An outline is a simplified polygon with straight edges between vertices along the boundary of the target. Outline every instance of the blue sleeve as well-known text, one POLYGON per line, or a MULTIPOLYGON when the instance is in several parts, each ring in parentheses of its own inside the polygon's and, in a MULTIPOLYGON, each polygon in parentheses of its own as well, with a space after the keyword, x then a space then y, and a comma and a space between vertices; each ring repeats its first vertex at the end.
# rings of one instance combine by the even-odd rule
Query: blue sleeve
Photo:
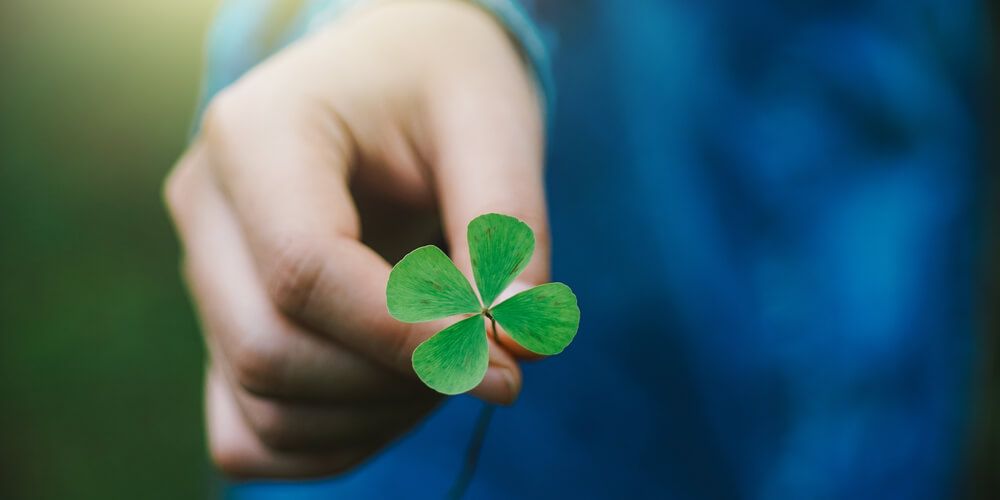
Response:
MULTIPOLYGON (((232 83, 255 65, 281 48, 337 18, 354 8, 364 6, 368 0, 305 0, 295 20, 286 30, 275 46, 266 46, 263 34, 274 21, 275 0, 223 0, 214 23, 209 32, 206 54, 207 61, 199 111, 218 91, 232 83)), ((524 4, 517 0, 464 0, 481 7, 495 17, 508 33, 534 71, 539 87, 539 97, 547 116, 551 116, 554 100, 554 88, 548 48, 541 30, 532 18, 524 4)))
POLYGON ((546 109, 546 116, 551 116, 555 100, 555 89, 550 60, 550 52, 539 27, 520 2, 513 0, 472 0, 477 4, 492 13, 505 28, 519 46, 527 60, 533 67, 539 86, 543 109, 546 109))
MULTIPOLYGON (((491 14, 505 29, 520 49, 527 62, 533 69, 539 85, 543 108, 547 110, 547 115, 551 115, 551 109, 554 102, 554 85, 549 56, 549 49, 538 25, 534 20, 524 2, 517 0, 464 0, 482 8, 491 14)), ((305 14, 310 17, 310 31, 339 16, 351 8, 364 5, 367 0, 326 0, 317 12, 305 14)))

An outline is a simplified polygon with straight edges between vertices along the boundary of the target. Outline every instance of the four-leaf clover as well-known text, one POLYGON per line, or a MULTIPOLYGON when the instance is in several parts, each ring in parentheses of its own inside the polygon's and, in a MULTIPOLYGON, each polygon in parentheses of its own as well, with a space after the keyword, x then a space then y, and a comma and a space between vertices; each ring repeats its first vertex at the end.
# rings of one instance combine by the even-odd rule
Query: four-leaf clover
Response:
POLYGON ((535 241, 530 227, 519 219, 501 214, 485 214, 474 219, 468 224, 467 233, 473 273, 479 292, 479 299, 467 280, 442 250, 432 245, 421 247, 407 254, 391 271, 386 290, 388 312, 397 320, 410 323, 426 322, 457 315, 472 315, 438 332, 418 346, 412 356, 413 369, 423 382, 436 391, 451 395, 465 392, 477 386, 484 377, 488 367, 489 351, 485 321, 499 323, 515 342, 535 353, 548 356, 559 353, 572 341, 578 329, 580 314, 575 294, 563 283, 548 283, 525 290, 494 306, 497 297, 526 267, 533 253, 535 241))

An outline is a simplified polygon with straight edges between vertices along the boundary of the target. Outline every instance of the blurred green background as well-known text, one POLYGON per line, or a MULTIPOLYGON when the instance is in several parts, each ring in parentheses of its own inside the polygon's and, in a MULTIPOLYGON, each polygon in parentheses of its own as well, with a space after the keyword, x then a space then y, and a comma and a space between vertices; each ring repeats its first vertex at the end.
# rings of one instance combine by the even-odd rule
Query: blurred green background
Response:
POLYGON ((139 1, 119 0, 0 0, 0 388, 3 410, 0 414, 0 499, 172 499, 205 498, 211 483, 201 423, 200 378, 203 351, 187 299, 178 278, 178 248, 161 204, 160 181, 183 148, 198 89, 204 34, 216 2, 204 0, 139 1))

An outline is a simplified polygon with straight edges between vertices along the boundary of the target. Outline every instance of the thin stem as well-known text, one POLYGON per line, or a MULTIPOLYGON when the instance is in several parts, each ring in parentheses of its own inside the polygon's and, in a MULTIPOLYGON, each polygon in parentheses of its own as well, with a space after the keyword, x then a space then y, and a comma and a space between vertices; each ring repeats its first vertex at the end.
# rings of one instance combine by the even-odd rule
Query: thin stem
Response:
MULTIPOLYGON (((464 463, 460 472, 448 494, 449 500, 460 500, 464 495, 475 473, 485 436, 492 416, 496 408, 495 405, 486 403, 481 409, 468 445, 464 463)), ((491 333, 494 340, 499 343, 495 319, 486 311, 485 315, 491 320, 491 333)))
POLYGON ((496 406, 492 404, 484 404, 483 408, 481 409, 467 449, 465 460, 461 471, 448 494, 449 500, 460 500, 464 495, 474 475, 487 429, 496 406))

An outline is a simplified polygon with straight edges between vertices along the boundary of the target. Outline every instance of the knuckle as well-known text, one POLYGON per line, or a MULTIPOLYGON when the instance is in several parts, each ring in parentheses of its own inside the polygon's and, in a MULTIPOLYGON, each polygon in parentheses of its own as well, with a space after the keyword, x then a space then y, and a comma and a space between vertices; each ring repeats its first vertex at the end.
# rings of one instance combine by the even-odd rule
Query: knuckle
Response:
POLYGON ((265 286, 270 298, 280 312, 289 317, 299 318, 306 309, 319 283, 323 268, 323 261, 320 253, 312 243, 305 240, 291 239, 280 245, 273 262, 265 272, 265 286))
POLYGON ((188 160, 181 160, 168 174, 164 180, 161 189, 161 195, 164 203, 171 215, 175 220, 179 218, 183 209, 189 188, 192 166, 188 160))
POLYGON ((257 337, 239 343, 231 363, 235 380, 245 391, 255 394, 267 395, 280 392, 287 362, 285 353, 279 341, 257 337))
POLYGON ((256 406, 249 415, 250 424, 259 440, 268 447, 275 450, 289 450, 294 448, 298 443, 295 423, 293 418, 283 411, 276 403, 264 402, 256 406))
POLYGON ((207 105, 201 119, 200 137, 215 149, 226 146, 237 132, 238 127, 246 121, 242 118, 248 113, 248 106, 254 101, 243 96, 247 93, 236 84, 219 92, 207 105))
POLYGON ((181 190, 182 186, 180 182, 179 173, 178 169, 176 168, 168 174, 163 183, 161 191, 162 198, 166 206, 174 213, 176 207, 180 206, 180 202, 182 194, 181 190))
POLYGON ((220 472, 229 477, 238 478, 247 478, 255 475, 254 467, 242 443, 232 437, 224 436, 212 436, 209 442, 209 453, 211 461, 220 472))
POLYGON ((228 447, 212 445, 210 452, 211 459, 216 468, 224 475, 230 477, 246 477, 250 475, 242 457, 235 453, 228 447))

